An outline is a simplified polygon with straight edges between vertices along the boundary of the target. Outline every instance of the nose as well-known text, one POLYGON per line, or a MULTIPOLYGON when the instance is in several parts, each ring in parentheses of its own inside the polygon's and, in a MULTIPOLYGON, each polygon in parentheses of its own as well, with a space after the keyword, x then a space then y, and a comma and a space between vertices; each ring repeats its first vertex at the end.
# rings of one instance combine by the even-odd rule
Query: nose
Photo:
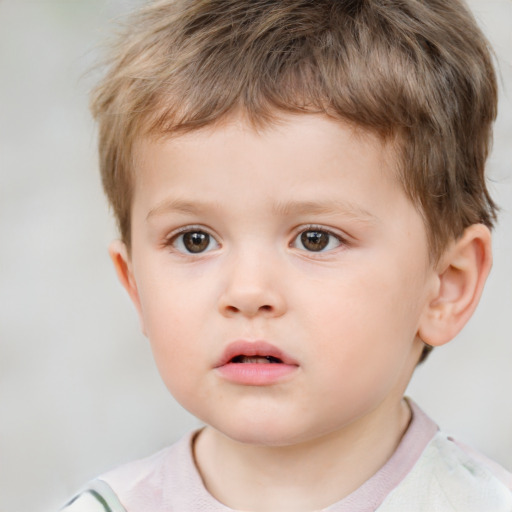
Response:
POLYGON ((286 307, 285 297, 282 292, 283 288, 282 280, 278 278, 278 270, 275 263, 261 255, 252 254, 248 256, 241 255, 232 261, 226 271, 226 279, 224 288, 219 299, 219 311, 225 316, 243 316, 250 318, 259 316, 270 317, 278 317, 284 314, 286 307))

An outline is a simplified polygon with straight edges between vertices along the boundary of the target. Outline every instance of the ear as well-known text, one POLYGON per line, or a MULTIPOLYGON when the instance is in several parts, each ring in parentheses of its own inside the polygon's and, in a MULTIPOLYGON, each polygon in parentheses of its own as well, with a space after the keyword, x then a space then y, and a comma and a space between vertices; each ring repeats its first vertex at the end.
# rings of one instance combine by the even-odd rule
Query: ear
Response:
POLYGON ((486 280, 492 265, 491 235, 489 229, 480 223, 467 227, 462 236, 451 245, 444 253, 436 267, 437 286, 435 295, 426 306, 420 321, 419 336, 426 344, 433 346, 439 346, 448 342, 455 337, 467 322, 473 313, 479 301, 486 280))
POLYGON ((127 292, 136 308, 139 317, 141 328, 144 334, 146 334, 144 324, 141 304, 136 282, 133 271, 133 267, 130 255, 126 246, 121 240, 114 240, 109 247, 109 254, 115 268, 118 278, 120 282, 127 292))

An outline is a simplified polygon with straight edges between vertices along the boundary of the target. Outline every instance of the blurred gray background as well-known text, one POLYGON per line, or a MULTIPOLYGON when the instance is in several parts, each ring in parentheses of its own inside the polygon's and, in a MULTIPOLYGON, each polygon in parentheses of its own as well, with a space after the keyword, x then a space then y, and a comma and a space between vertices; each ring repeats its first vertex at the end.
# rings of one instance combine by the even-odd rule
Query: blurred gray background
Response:
MULTIPOLYGON (((96 79, 94 73, 85 74, 98 57, 98 44, 110 33, 112 21, 141 2, 137 0, 0 0, 0 512, 56 511, 88 479, 120 463, 152 453, 177 439, 197 422, 168 395, 155 370, 146 340, 139 332, 134 310, 114 276, 105 248, 116 233, 101 190, 97 171, 94 127, 87 110, 88 91, 96 79)), ((473 0, 469 3, 495 48, 502 76, 501 107, 489 169, 494 196, 503 209, 494 240, 495 264, 479 310, 462 334, 447 346, 435 351, 426 365, 418 369, 408 392, 446 431, 512 469, 512 7, 511 0, 473 0)))

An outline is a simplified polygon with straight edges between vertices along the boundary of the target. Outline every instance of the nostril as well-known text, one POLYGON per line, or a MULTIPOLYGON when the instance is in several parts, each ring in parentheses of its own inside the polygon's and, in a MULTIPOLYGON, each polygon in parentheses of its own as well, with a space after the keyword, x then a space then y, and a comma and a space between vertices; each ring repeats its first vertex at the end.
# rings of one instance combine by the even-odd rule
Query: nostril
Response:
POLYGON ((221 314, 231 317, 236 317, 240 315, 250 317, 261 315, 266 317, 279 316, 283 314, 286 308, 282 297, 267 288, 261 288, 244 290, 239 288, 233 289, 228 289, 218 298, 218 309, 221 314))
POLYGON ((253 316, 259 314, 269 314, 274 312, 274 307, 271 305, 264 305, 257 307, 253 308, 247 307, 239 307, 232 305, 226 305, 224 309, 225 314, 232 315, 245 314, 243 315, 253 316))

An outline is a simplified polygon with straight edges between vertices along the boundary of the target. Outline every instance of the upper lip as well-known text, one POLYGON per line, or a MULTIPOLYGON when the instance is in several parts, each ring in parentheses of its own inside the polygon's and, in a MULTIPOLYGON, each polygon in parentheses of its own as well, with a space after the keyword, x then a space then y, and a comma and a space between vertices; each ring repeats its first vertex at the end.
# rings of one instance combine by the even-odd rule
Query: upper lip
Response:
POLYGON ((225 365, 235 357, 243 355, 246 356, 258 356, 265 357, 269 356, 278 359, 285 364, 298 366, 298 362, 274 345, 262 340, 251 341, 245 340, 238 340, 229 344, 224 351, 221 357, 217 362, 215 368, 225 365))

